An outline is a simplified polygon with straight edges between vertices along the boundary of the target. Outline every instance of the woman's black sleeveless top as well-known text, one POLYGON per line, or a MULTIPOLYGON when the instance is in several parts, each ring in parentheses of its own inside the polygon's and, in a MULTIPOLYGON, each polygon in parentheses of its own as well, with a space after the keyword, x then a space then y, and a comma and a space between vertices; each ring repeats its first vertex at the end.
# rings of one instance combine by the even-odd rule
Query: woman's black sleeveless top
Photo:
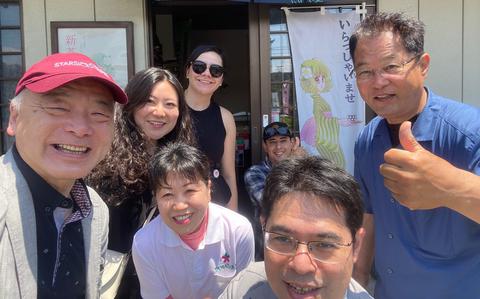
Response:
POLYGON ((198 146, 207 156, 210 162, 211 169, 212 189, 212 201, 224 205, 229 201, 231 194, 230 190, 226 184, 220 171, 221 167, 221 161, 224 151, 224 144, 226 133, 221 114, 220 106, 216 102, 212 102, 205 110, 197 111, 190 108, 189 109, 191 115, 193 130, 196 137, 198 146))

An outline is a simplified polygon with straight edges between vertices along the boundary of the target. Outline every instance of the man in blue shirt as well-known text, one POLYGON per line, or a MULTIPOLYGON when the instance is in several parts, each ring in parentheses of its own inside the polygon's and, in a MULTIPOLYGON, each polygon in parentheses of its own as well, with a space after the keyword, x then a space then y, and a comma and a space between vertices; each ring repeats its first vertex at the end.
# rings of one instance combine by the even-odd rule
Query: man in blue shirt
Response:
POLYGON ((364 100, 378 116, 369 123, 360 134, 355 147, 355 176, 361 187, 365 203, 364 224, 366 235, 359 259, 355 267, 354 276, 362 285, 367 285, 373 258, 375 259, 375 274, 377 278, 375 289, 375 298, 478 298, 480 291, 480 186, 478 175, 480 171, 480 110, 439 96, 423 85, 429 69, 430 55, 423 50, 424 28, 422 22, 397 13, 382 13, 365 18, 350 38, 350 51, 353 59, 358 88, 364 100))

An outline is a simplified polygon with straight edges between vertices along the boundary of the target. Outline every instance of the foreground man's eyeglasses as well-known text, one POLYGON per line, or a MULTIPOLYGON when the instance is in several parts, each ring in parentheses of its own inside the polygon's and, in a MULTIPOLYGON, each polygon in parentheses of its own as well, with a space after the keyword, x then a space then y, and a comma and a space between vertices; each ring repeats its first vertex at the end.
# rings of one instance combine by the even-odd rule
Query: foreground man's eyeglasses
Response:
POLYGON ((272 232, 264 231, 265 244, 266 248, 278 254, 290 256, 295 256, 298 248, 298 244, 303 244, 307 246, 310 256, 317 261, 327 264, 335 264, 344 262, 350 254, 350 250, 349 248, 353 243, 353 241, 347 244, 343 244, 329 240, 302 242, 290 236, 272 232))

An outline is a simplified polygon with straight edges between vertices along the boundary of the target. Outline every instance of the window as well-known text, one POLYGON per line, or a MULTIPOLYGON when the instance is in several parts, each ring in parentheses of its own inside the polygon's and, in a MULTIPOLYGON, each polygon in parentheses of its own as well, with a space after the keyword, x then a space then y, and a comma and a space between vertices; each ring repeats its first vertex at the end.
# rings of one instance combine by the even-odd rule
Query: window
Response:
POLYGON ((19 1, 6 1, 0 0, 0 111, 0 149, 3 154, 13 142, 13 138, 6 135, 6 129, 8 122, 8 106, 9 100, 13 97, 16 84, 18 80, 21 76, 23 71, 22 34, 21 30, 20 7, 19 1))
MULTIPOLYGON (((269 10, 269 26, 270 48, 270 67, 271 93, 271 121, 281 121, 287 123, 297 134, 299 129, 294 77, 290 45, 289 41, 287 23, 285 14, 280 7, 271 6, 269 10)), ((326 1, 327 2, 335 2, 340 5, 326 6, 327 13, 336 13, 356 9, 350 4, 346 3, 350 1, 326 1), (343 2, 345 2, 344 8, 342 6, 343 2)), ((366 0, 367 14, 375 13, 376 0, 366 0)), ((367 107, 367 116, 370 120, 373 117, 370 109, 367 107)))
POLYGON ((298 132, 298 118, 296 106, 296 99, 290 47, 286 20, 284 12, 278 8, 271 8, 270 13, 270 67, 271 86, 272 98, 271 121, 280 121, 286 123, 289 127, 298 132))

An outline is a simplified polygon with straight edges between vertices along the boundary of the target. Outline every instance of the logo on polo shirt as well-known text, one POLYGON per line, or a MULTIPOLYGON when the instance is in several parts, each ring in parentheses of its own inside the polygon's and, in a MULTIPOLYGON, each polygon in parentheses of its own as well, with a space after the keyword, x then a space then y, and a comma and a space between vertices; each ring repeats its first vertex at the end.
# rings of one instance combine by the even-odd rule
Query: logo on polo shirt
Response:
POLYGON ((223 263, 229 263, 230 259, 230 257, 227 251, 221 258, 223 263))
POLYGON ((219 263, 215 268, 215 272, 218 272, 224 270, 235 270, 235 265, 231 264, 230 261, 230 256, 228 252, 225 252, 221 257, 219 263))

